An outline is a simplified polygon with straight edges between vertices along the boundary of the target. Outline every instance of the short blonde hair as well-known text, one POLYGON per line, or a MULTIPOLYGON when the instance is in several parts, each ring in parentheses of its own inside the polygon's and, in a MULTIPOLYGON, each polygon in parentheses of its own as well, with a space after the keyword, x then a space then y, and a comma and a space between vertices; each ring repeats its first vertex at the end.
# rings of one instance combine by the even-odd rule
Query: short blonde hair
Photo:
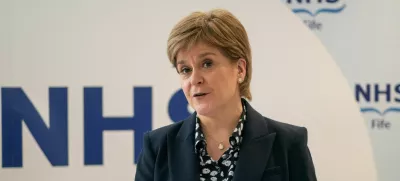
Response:
POLYGON ((221 52, 224 55, 235 63, 242 57, 246 62, 246 75, 244 80, 239 87, 241 96, 245 97, 246 99, 251 100, 252 96, 250 90, 250 86, 252 71, 252 63, 251 50, 246 30, 239 20, 234 15, 228 11, 223 9, 214 9, 208 12, 194 12, 180 20, 173 28, 169 36, 167 44, 167 53, 170 61, 176 68, 176 56, 179 51, 183 49, 190 49, 190 47, 197 43, 202 42, 218 48, 221 52))

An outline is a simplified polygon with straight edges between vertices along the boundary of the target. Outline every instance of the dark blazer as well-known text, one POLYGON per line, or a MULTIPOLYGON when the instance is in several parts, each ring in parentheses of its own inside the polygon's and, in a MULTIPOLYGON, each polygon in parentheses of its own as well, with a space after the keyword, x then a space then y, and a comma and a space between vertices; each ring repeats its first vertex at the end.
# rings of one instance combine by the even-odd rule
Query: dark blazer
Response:
MULTIPOLYGON (((264 117, 255 110, 245 101, 247 109, 247 119, 244 126, 243 140, 239 154, 239 159, 234 174, 233 181, 316 181, 316 175, 311 155, 307 145, 307 132, 306 128, 278 122, 264 117)), ((195 113, 185 120, 145 133, 143 147, 137 166, 135 181, 200 181, 199 177, 200 173, 199 168, 200 161, 194 150, 195 113)))

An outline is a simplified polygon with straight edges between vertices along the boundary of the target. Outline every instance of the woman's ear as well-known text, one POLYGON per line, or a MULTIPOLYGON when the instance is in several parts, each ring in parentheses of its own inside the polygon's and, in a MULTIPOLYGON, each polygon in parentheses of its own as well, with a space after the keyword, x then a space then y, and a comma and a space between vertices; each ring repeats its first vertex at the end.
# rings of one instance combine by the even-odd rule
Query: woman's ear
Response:
POLYGON ((247 71, 246 66, 247 66, 246 61, 244 58, 240 58, 237 63, 238 73, 239 78, 243 79, 244 81, 246 74, 246 69, 247 71))

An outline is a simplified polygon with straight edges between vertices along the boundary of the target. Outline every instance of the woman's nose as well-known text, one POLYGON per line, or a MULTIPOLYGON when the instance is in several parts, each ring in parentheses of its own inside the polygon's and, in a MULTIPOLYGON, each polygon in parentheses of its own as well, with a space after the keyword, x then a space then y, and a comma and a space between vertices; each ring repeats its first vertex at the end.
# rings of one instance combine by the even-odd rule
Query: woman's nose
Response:
POLYGON ((201 76, 201 72, 195 70, 192 72, 191 79, 191 84, 194 85, 202 84, 204 81, 204 79, 202 75, 201 76))

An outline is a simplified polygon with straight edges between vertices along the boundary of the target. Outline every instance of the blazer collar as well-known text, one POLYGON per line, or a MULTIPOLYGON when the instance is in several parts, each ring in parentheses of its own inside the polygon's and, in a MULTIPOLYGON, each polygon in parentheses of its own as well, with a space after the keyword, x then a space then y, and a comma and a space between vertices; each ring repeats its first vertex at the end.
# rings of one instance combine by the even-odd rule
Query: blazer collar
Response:
POLYGON ((239 152, 239 157, 234 174, 233 181, 252 180, 256 181, 261 180, 269 158, 271 153, 276 134, 270 126, 268 126, 268 123, 264 117, 254 109, 252 108, 248 102, 246 102, 246 106, 248 111, 247 120, 244 125, 243 140, 241 148, 239 152))
MULTIPOLYGON (((275 134, 270 127, 268 127, 266 119, 254 109, 251 106, 246 100, 245 102, 247 110, 247 118, 244 123, 243 140, 239 154, 239 159, 234 174, 233 181, 250 180, 260 180, 267 163, 275 138, 275 134)), ((199 180, 199 163, 200 161, 195 153, 194 146, 194 138, 196 113, 194 113, 183 121, 182 125, 176 136, 168 136, 169 148, 168 152, 171 159, 169 165, 172 180, 180 181, 193 180, 199 180)))
POLYGON ((193 138, 194 141, 195 128, 196 120, 196 112, 195 112, 189 116, 189 117, 184 120, 183 121, 182 125, 178 133, 176 138, 182 140, 182 141, 193 138))
POLYGON ((196 114, 194 113, 183 121, 182 125, 179 130, 177 136, 169 135, 167 139, 168 145, 168 156, 170 159, 168 165, 170 172, 170 180, 179 181, 200 180, 200 169, 199 165, 200 161, 195 152, 194 148, 195 140, 194 136, 195 130, 195 124, 196 114))

